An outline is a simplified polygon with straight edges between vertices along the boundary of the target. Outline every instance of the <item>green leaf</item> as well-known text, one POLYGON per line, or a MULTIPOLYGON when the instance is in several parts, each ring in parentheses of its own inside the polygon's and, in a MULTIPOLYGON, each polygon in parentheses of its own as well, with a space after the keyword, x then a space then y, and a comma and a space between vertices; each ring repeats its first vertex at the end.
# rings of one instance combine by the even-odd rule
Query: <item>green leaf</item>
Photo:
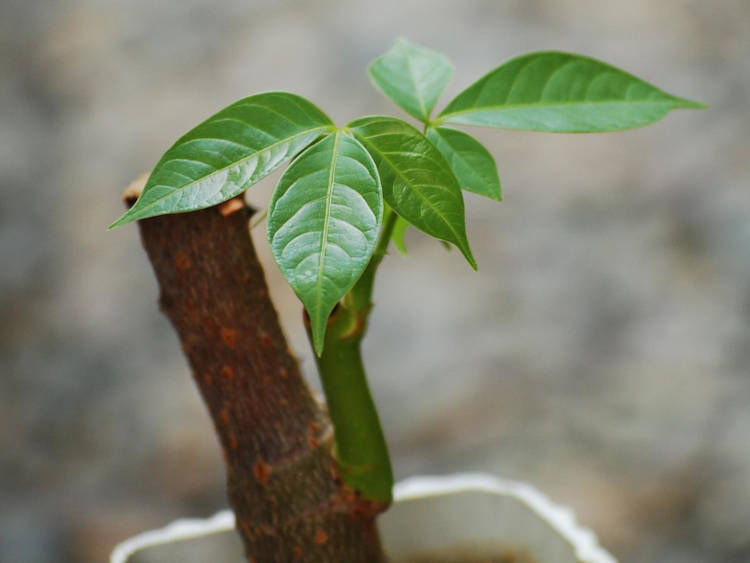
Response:
POLYGON ((502 199, 500 182, 495 161, 487 149, 478 141, 466 133, 453 129, 439 127, 435 128, 431 127, 427 129, 427 137, 441 152, 451 167, 459 183, 462 188, 498 201, 502 199))
POLYGON ((215 205, 236 196, 272 172, 323 133, 332 129, 332 121, 312 103, 297 95, 280 92, 270 92, 249 97, 234 103, 208 119, 180 138, 164 155, 155 166, 140 197, 133 207, 109 227, 110 229, 132 221, 163 214, 190 211, 215 205))
POLYGON ((646 125, 662 118, 672 109, 706 107, 701 104, 673 96, 638 78, 600 61, 582 56, 558 52, 537 52, 514 58, 489 73, 462 92, 442 111, 436 122, 553 132, 601 132, 627 129, 646 125))
POLYGON ((383 199, 377 168, 368 152, 353 137, 337 131, 313 145, 296 158, 280 178, 269 205, 267 234, 274 257, 284 276, 302 301, 310 317, 315 351, 319 356, 322 352, 327 320, 336 303, 351 289, 366 267, 374 250, 383 212, 383 199))
POLYGON ((357 119, 348 125, 352 132, 371 154, 377 164, 383 188, 383 197, 398 215, 422 231, 439 239, 447 241, 458 247, 472 267, 476 269, 476 263, 472 255, 466 235, 463 196, 457 181, 444 157, 425 136, 409 124, 396 118, 375 116, 357 119))
POLYGON ((438 99, 452 78, 453 72, 453 65, 445 56, 432 50, 411 43, 401 37, 388 52, 373 61, 369 67, 368 72, 375 86, 400 107, 419 120, 427 122, 438 99))
POLYGON ((391 236, 391 240, 398 251, 402 256, 406 256, 408 252, 407 249, 404 238, 409 226, 408 222, 399 216, 398 215, 391 236))

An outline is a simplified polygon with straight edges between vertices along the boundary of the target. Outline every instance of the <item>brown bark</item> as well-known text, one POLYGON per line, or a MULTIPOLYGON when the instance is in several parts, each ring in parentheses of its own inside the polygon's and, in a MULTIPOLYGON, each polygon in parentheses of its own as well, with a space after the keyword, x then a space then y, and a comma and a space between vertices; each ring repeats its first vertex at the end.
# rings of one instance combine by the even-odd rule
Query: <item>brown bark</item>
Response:
MULTIPOLYGON (((309 391, 282 334, 249 233, 250 210, 239 197, 219 206, 195 212, 149 218, 139 222, 141 237, 160 285, 160 307, 174 325, 192 369, 193 377, 208 408, 223 448, 227 471, 228 493, 248 560, 256 563, 297 561, 347 563, 380 563, 383 559, 374 519, 383 507, 368 505, 340 484, 331 452, 332 434, 330 422, 309 391)), ((135 194, 126 192, 126 201, 132 205, 135 194)))

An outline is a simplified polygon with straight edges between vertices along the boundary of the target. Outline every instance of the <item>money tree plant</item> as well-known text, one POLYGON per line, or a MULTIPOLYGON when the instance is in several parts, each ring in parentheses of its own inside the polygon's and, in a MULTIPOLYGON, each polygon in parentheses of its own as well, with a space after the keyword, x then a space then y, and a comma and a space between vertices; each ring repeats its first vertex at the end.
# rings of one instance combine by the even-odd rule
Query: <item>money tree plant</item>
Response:
POLYGON ((227 466, 229 494, 249 561, 381 561, 383 556, 373 521, 391 503, 393 478, 386 443, 368 387, 360 347, 371 314, 374 276, 392 241, 401 249, 404 231, 411 226, 458 249, 472 269, 478 268, 466 235, 463 189, 500 202, 501 186, 494 158, 480 142, 455 126, 475 126, 563 133, 587 133, 625 130, 653 123, 674 109, 704 107, 698 103, 672 95, 628 73, 592 58, 561 52, 537 52, 513 58, 478 79, 434 115, 435 104, 453 76, 453 64, 441 54, 401 39, 368 67, 374 86, 418 122, 417 126, 396 116, 367 116, 339 126, 311 101, 289 92, 267 92, 241 99, 204 121, 176 141, 158 161, 132 206, 110 228, 137 220, 161 287, 161 305, 175 326, 223 445, 227 466), (267 236, 276 264, 304 306, 304 316, 326 399, 327 414, 311 399, 278 325, 248 233, 249 210, 237 196, 286 163, 267 208, 267 236))

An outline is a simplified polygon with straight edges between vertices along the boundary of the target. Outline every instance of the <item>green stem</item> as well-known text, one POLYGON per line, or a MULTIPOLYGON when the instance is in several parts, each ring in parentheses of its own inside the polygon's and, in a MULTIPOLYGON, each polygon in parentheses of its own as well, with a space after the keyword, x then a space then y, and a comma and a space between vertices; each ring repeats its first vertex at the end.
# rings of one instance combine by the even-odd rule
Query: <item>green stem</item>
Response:
POLYGON ((373 289, 375 275, 378 267, 386 255, 396 221, 398 217, 396 213, 386 206, 383 219, 383 228, 372 257, 368 265, 360 278, 352 289, 344 298, 344 304, 353 309, 367 313, 372 306, 371 300, 373 289))
POLYGON ((369 315, 372 305, 371 301, 375 272, 386 253, 396 219, 396 214, 386 208, 381 235, 369 264, 356 284, 336 308, 328 321, 323 352, 316 360, 335 434, 335 456, 342 481, 367 500, 386 505, 392 501, 393 476, 388 450, 375 405, 369 390, 361 354, 361 342, 366 330, 369 315))

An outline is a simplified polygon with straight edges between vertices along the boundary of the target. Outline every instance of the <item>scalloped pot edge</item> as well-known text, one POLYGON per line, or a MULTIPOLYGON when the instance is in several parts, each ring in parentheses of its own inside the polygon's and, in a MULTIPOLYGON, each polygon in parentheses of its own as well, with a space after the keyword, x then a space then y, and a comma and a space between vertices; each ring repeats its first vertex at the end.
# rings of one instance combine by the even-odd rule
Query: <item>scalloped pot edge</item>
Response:
MULTIPOLYGON (((570 543, 580 563, 617 563, 616 559, 599 545, 595 534, 578 523, 571 509, 554 503, 545 495, 527 483, 501 479, 485 473, 463 473, 445 476, 417 476, 405 479, 394 486, 395 502, 466 492, 482 492, 515 498, 527 506, 542 518, 562 537, 570 543)), ((110 563, 126 563, 130 557, 140 550, 177 541, 191 539, 231 530, 235 527, 234 514, 229 510, 225 510, 205 519, 179 519, 160 529, 146 531, 122 542, 115 547, 110 558, 110 563)))

